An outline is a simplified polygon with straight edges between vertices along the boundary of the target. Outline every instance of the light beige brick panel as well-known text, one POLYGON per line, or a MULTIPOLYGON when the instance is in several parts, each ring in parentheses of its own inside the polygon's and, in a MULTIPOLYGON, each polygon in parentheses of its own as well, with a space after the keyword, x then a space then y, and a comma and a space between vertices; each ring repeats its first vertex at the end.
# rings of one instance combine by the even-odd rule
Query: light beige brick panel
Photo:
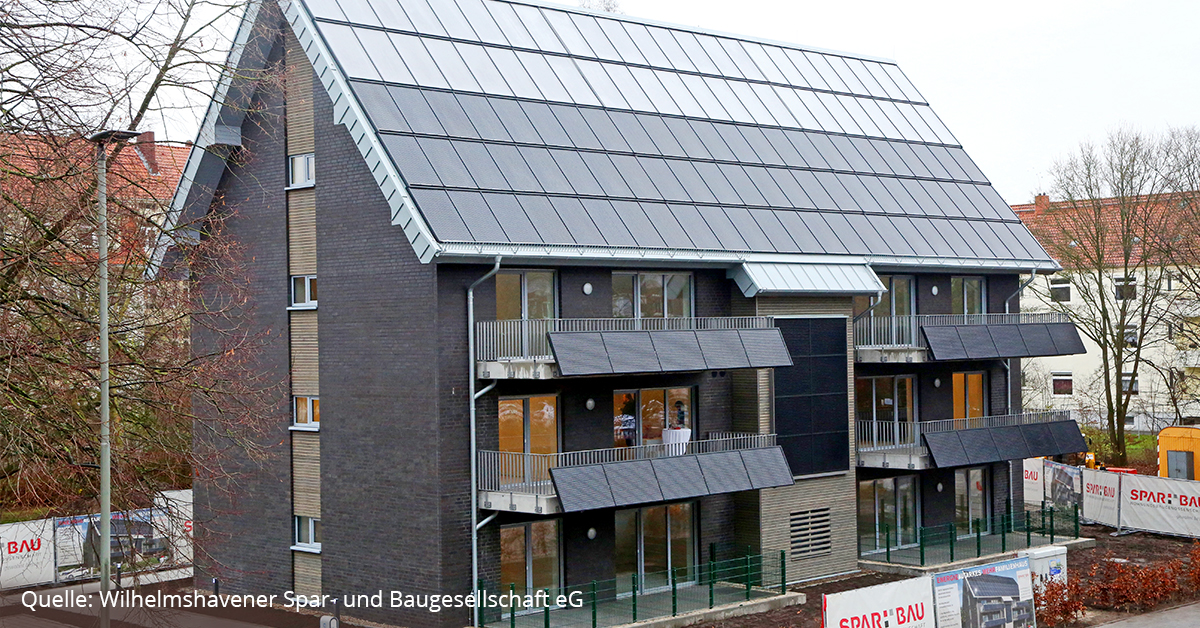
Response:
POLYGON ((293 511, 295 515, 321 518, 320 442, 319 433, 295 431, 292 436, 292 472, 293 494, 293 511))
POLYGON ((315 198, 315 189, 294 190, 287 193, 288 207, 288 225, 289 271, 290 275, 308 275, 317 273, 316 244, 315 198))
POLYGON ((292 395, 301 396, 319 396, 318 357, 318 342, 317 311, 313 310, 291 312, 290 322, 292 395))
POLYGON ((294 155, 314 152, 313 70, 297 39, 289 29, 285 29, 286 35, 285 61, 287 65, 286 80, 287 151, 289 155, 294 155))
POLYGON ((304 552, 293 551, 294 590, 297 594, 307 596, 320 595, 322 587, 321 580, 321 555, 304 552))

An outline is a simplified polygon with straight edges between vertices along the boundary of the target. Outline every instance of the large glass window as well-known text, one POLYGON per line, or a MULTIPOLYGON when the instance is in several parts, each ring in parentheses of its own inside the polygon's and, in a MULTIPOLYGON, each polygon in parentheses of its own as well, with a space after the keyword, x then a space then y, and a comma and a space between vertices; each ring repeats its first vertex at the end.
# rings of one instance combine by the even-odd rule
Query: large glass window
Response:
POLYGON ((615 512, 615 552, 614 561, 617 589, 618 593, 629 593, 633 588, 633 575, 637 576, 639 592, 669 587, 671 583, 671 571, 675 572, 677 583, 690 582, 695 579, 696 550, 694 505, 690 502, 619 511, 615 512))
POLYGON ((971 419, 985 416, 986 410, 986 396, 984 391, 985 381, 985 374, 981 372, 964 372, 952 374, 954 415, 954 419, 971 419))
POLYGON ((693 420, 692 390, 688 388, 616 391, 613 396, 614 418, 613 422, 614 438, 614 447, 624 447, 659 444, 691 440, 693 432, 693 420))
POLYGON ((905 275, 880 275, 879 278, 888 291, 880 297, 859 296, 854 299, 854 312, 856 316, 868 311, 870 316, 880 317, 893 316, 905 316, 915 313, 915 280, 913 276, 905 275))
POLYGON ((864 553, 912 545, 917 542, 918 516, 918 487, 917 476, 902 476, 893 478, 860 481, 858 487, 858 524, 860 551, 864 553))
MULTIPOLYGON (((557 411, 557 397, 552 395, 500 399, 497 419, 499 420, 499 451, 517 454, 552 454, 559 452, 559 433, 557 411)), ((502 463, 502 483, 513 484, 549 481, 547 464, 540 464, 528 456, 513 456, 502 463)))
POLYGON ((985 297, 985 282, 983 277, 973 277, 953 276, 951 280, 951 297, 952 314, 961 315, 967 315, 982 314, 986 312, 985 297))
POLYGON ((511 590, 521 597, 527 592, 557 588, 561 585, 560 529, 559 520, 545 520, 501 527, 501 589, 506 593, 511 590))
POLYGON ((855 398, 859 443, 875 446, 903 443, 911 443, 914 436, 911 423, 916 420, 915 387, 915 376, 911 375, 896 376, 866 377, 856 379, 855 398))
POLYGON ((496 276, 496 304, 497 320, 514 320, 523 319, 536 320, 553 318, 555 314, 555 277, 553 271, 531 271, 501 271, 496 276))
POLYGON ((985 467, 955 470, 955 524, 959 535, 968 535, 990 530, 988 507, 989 503, 990 489, 985 467))
POLYGON ((613 318, 642 318, 693 317, 692 275, 686 273, 613 273, 613 318))

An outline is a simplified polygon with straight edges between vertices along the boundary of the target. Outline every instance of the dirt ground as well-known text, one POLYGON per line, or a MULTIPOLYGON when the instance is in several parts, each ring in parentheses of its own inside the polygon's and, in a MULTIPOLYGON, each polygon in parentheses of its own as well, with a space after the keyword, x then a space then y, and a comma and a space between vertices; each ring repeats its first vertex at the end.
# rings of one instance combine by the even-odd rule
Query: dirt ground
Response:
MULTIPOLYGON (((1095 538, 1098 546, 1084 550, 1071 551, 1068 556, 1068 572, 1083 577, 1094 563, 1105 558, 1110 551, 1113 558, 1122 558, 1142 564, 1160 560, 1178 558, 1186 562, 1193 540, 1143 533, 1135 533, 1112 537, 1112 529, 1101 526, 1082 526, 1081 536, 1095 538)), ((903 576, 872 572, 862 572, 851 576, 829 581, 822 581, 806 587, 794 587, 793 591, 804 592, 808 600, 802 605, 700 625, 700 628, 821 628, 821 594, 838 592, 901 580, 903 576)), ((1097 626, 1129 617, 1131 613, 1117 612, 1089 609, 1085 617, 1072 626, 1080 628, 1097 626)), ((1178 605, 1192 598, 1183 598, 1166 603, 1162 608, 1178 605)))

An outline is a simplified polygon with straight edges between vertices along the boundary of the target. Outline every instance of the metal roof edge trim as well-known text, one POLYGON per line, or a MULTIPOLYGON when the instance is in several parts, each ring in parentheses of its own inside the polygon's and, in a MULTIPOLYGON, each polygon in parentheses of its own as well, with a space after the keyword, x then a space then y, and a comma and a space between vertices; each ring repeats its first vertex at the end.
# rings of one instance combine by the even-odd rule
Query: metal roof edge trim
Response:
MULTIPOLYGON (((183 212, 192 184, 205 160, 216 159, 222 161, 226 159, 206 149, 215 142, 217 134, 216 130, 223 110, 227 108, 227 98, 233 83, 233 74, 226 72, 218 80, 213 96, 209 102, 195 141, 192 145, 163 223, 160 234, 155 240, 145 274, 150 280, 156 276, 170 242, 166 234, 175 228, 183 212)), ((246 7, 226 58, 225 68, 241 67, 243 55, 255 26, 264 0, 251 0, 246 7)))
POLYGON ((798 263, 774 263, 768 264, 753 262, 748 262, 727 271, 727 278, 732 279, 747 298, 752 298, 758 295, 776 295, 803 294, 807 295, 862 294, 878 295, 887 290, 871 267, 864 263, 857 264, 844 262, 828 264, 798 263), (796 287, 781 288, 775 285, 764 274, 770 271, 767 267, 804 267, 816 270, 833 267, 846 270, 848 274, 863 274, 855 271, 865 271, 866 276, 860 278, 871 283, 871 285, 804 287, 796 287))
POLYGON ((804 51, 895 65, 899 65, 896 60, 888 58, 804 45, 795 43, 716 30, 698 26, 693 26, 618 13, 611 13, 586 9, 582 7, 561 4, 544 0, 498 0, 512 4, 519 4, 605 18, 703 34, 737 40, 777 46, 804 51))
POLYGON ((402 228, 421 263, 429 263, 440 253, 442 248, 421 215, 402 177, 383 146, 378 134, 350 87, 345 74, 315 25, 314 19, 300 0, 277 0, 287 20, 334 105, 334 122, 346 127, 390 207, 392 224, 402 228))
POLYGON ((984 270, 1010 270, 1019 271, 1060 269, 1059 265, 1052 260, 1014 259, 989 259, 946 257, 926 257, 746 252, 698 249, 666 249, 601 245, 441 242, 436 256, 443 261, 473 261, 479 258, 492 259, 497 256, 537 260, 555 260, 586 259, 600 261, 703 262, 728 265, 750 262, 768 263, 827 264, 865 264, 871 266, 984 270))

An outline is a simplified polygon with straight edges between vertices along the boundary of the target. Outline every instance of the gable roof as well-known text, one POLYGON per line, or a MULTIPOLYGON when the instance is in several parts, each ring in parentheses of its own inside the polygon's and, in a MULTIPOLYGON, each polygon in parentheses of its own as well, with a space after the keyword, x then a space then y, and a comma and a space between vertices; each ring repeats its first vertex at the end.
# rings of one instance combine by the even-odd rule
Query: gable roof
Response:
POLYGON ((279 0, 286 17, 334 104, 335 122, 346 125, 392 209, 393 223, 403 228, 421 260, 488 256, 738 262, 864 261, 879 265, 1030 269, 1056 267, 897 66, 890 61, 810 49, 520 0, 279 0))

